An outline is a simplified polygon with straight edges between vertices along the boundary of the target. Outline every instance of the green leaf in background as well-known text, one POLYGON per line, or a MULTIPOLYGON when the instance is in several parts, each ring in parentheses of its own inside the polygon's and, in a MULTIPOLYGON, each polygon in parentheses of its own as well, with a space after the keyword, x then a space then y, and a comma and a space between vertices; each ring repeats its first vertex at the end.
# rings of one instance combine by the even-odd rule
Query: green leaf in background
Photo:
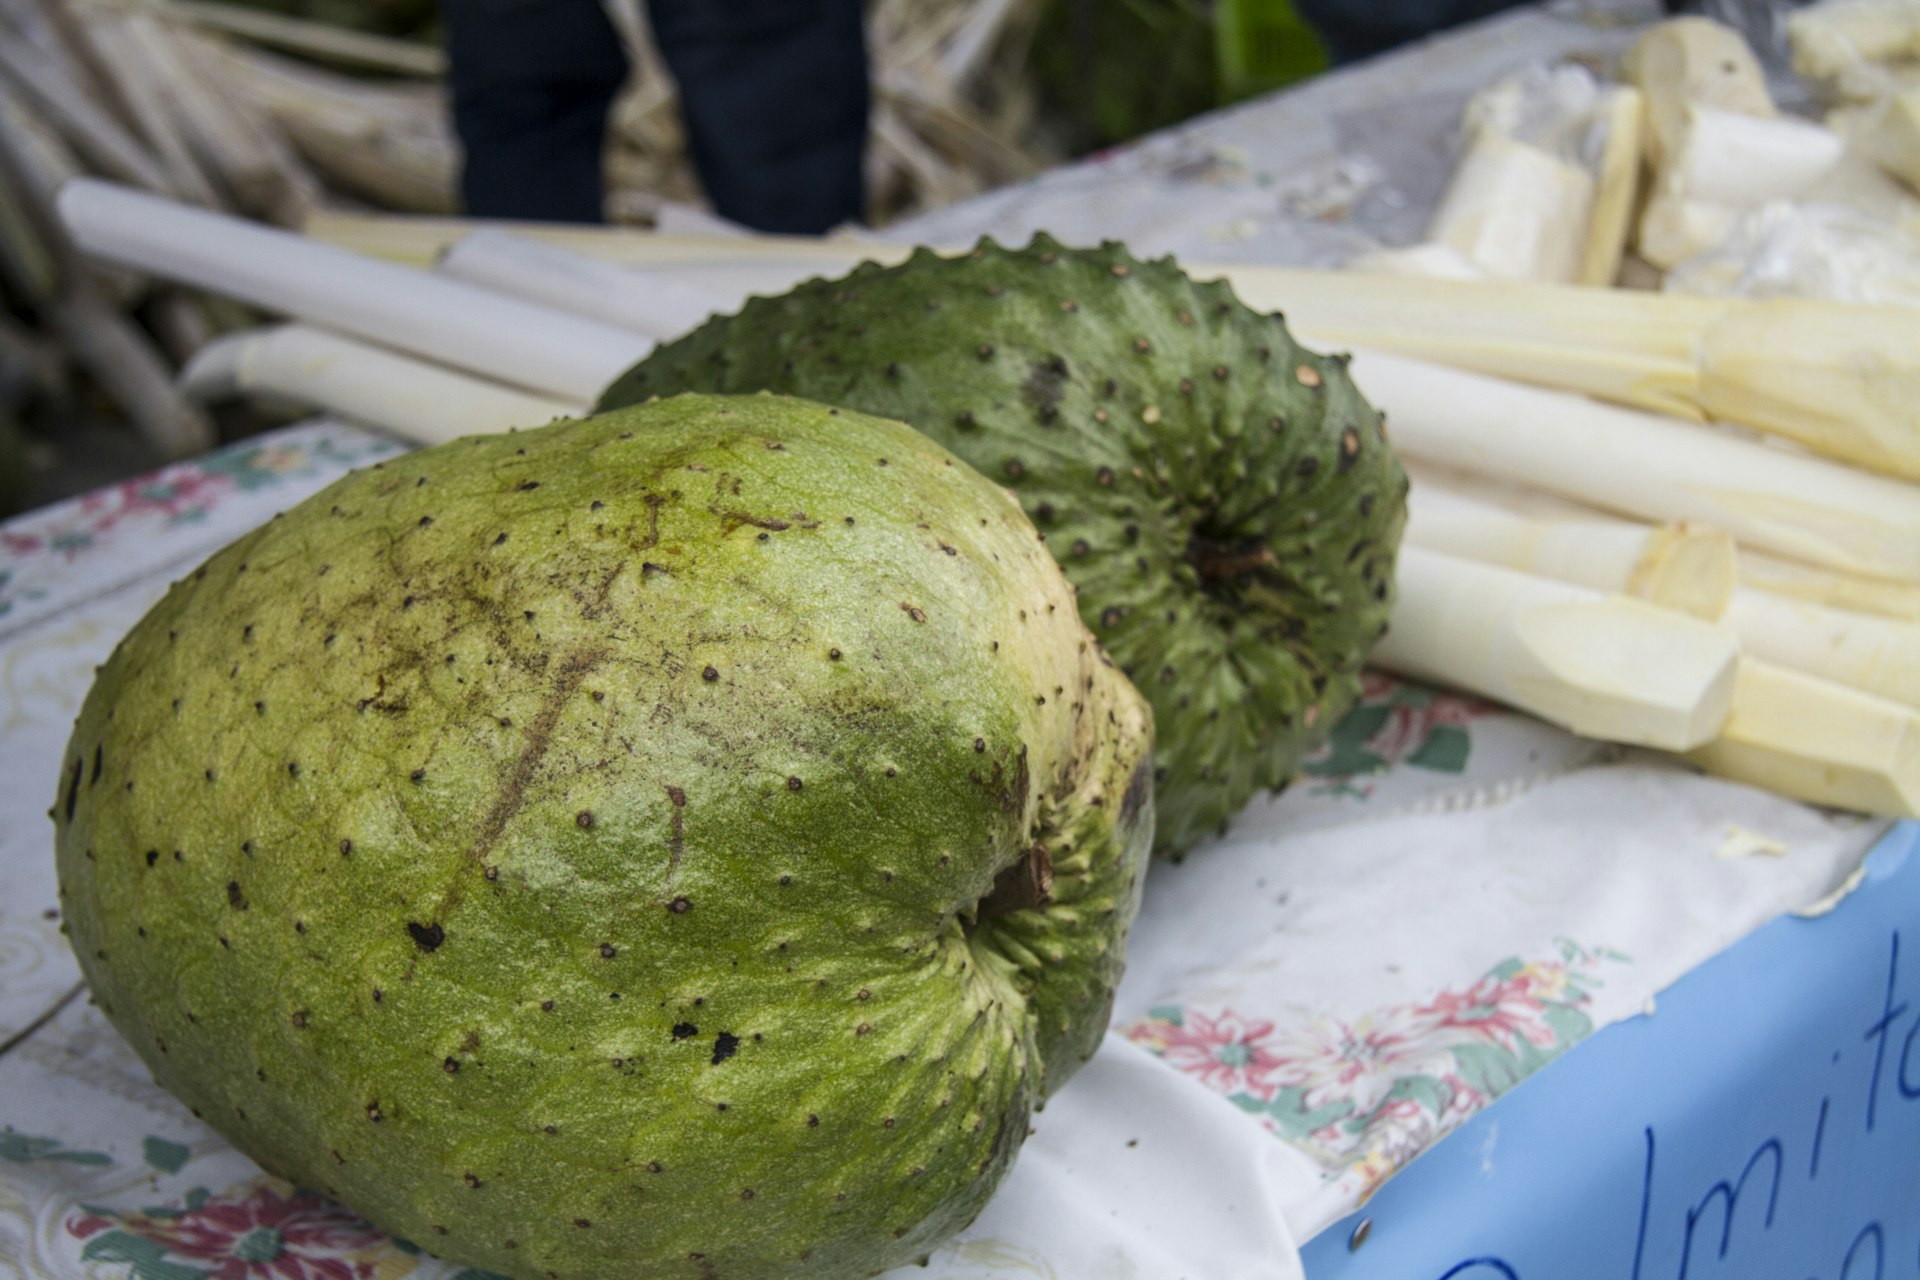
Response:
POLYGON ((1330 59, 1320 38, 1298 13, 1291 0, 1216 0, 1214 20, 1220 101, 1232 102, 1278 89, 1326 70, 1330 59))

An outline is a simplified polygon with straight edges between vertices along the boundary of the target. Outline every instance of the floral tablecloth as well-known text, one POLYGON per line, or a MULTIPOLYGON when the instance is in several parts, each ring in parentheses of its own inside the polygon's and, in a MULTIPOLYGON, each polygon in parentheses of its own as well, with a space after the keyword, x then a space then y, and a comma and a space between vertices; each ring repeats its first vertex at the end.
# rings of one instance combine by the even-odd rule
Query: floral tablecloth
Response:
MULTIPOLYGON (((1769 918, 1839 886, 1884 824, 1824 813, 1591 743, 1471 700, 1373 676, 1362 701, 1284 797, 1256 802, 1227 836, 1153 872, 1108 1045, 1079 1080, 1044 1112, 1008 1184, 976 1225, 932 1261, 940 1277, 1282 1277, 1300 1274, 1294 1245, 1353 1207, 1398 1166, 1602 1024, 1652 1010, 1659 989, 1769 918)), ((18 1280, 438 1280, 461 1273, 318 1198, 268 1178, 154 1086, 136 1058, 87 1001, 59 928, 47 810, 66 734, 96 664, 172 579, 227 541, 344 472, 399 447, 348 425, 320 422, 296 428, 0 525, 0 900, 0 1278, 18 1280)))

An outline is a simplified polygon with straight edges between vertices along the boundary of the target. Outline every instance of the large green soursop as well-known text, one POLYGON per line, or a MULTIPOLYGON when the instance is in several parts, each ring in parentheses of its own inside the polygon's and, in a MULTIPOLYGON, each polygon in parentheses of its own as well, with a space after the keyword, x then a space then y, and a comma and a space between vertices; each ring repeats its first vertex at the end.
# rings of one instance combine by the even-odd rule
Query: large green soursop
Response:
POLYGON ((1031 1108, 1093 1052, 1102 1034, 1151 840, 1150 711, 1078 622, 1069 587, 1007 495, 910 428, 788 399, 687 397, 537 431, 464 440, 356 473, 229 547, 172 589, 106 662, 77 722, 55 807, 59 871, 72 940, 98 1002, 167 1087, 271 1172, 326 1193, 436 1254, 527 1278, 857 1276, 914 1258, 974 1217, 1023 1142, 1031 1108))
POLYGON ((1015 492, 1078 591, 1081 616, 1153 703, 1157 727, 1158 843, 1176 853, 1228 822, 1258 789, 1279 789, 1357 696, 1361 662, 1387 625, 1407 481, 1341 358, 1317 356, 1294 343, 1280 319, 1247 309, 1224 282, 1193 282, 1170 259, 1143 264, 1116 245, 1070 251, 1041 236, 1022 251, 985 242, 957 259, 920 251, 898 268, 866 264, 841 280, 811 280, 781 298, 755 300, 655 352, 607 391, 608 406, 685 390, 787 392, 909 422, 1015 492))

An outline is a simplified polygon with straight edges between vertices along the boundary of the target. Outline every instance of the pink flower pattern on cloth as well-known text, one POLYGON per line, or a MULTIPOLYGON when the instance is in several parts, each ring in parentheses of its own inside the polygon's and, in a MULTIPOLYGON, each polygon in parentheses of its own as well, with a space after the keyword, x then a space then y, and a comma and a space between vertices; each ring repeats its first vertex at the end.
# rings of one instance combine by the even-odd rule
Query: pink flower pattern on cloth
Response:
POLYGON ((398 1249, 374 1227, 342 1207, 311 1193, 295 1192, 264 1179, 216 1197, 197 1189, 180 1208, 163 1207, 134 1211, 90 1209, 68 1217, 65 1228, 74 1237, 87 1242, 82 1259, 131 1263, 133 1279, 209 1280, 375 1280, 378 1262, 398 1249))
POLYGON ((1530 962, 1509 958, 1463 989, 1441 991, 1426 1001, 1388 1006, 1349 1020, 1328 1014, 1261 1018, 1237 1011, 1162 1004, 1120 1030, 1125 1036, 1262 1121, 1266 1128, 1314 1156, 1335 1176, 1353 1182, 1360 1195, 1376 1186, 1419 1151, 1589 1033, 1593 1024, 1585 1010, 1604 964, 1627 959, 1615 951, 1562 941, 1558 957, 1530 962))

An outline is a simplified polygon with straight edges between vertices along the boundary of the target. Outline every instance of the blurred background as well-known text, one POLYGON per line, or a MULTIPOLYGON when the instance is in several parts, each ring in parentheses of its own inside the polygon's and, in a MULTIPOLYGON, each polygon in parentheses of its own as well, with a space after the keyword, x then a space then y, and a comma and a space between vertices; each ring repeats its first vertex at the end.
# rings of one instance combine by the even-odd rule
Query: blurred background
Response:
MULTIPOLYGON (((265 425, 259 410, 236 406, 211 419, 171 389, 170 371, 211 336, 252 321, 237 305, 80 264, 49 214, 53 194, 70 175, 88 172, 292 228, 321 211, 373 210, 446 217, 462 213, 462 153, 450 89, 445 16, 434 0, 0 0, 0 514, 75 494, 265 425)), ((1502 0, 1308 0, 1314 23, 1290 0, 864 0, 868 104, 859 223, 880 228, 1237 101, 1276 90, 1424 31, 1502 8, 1502 0)), ((610 222, 688 231, 715 228, 690 147, 679 91, 640 0, 606 0, 594 17, 622 47, 604 142, 602 215, 610 222)))

